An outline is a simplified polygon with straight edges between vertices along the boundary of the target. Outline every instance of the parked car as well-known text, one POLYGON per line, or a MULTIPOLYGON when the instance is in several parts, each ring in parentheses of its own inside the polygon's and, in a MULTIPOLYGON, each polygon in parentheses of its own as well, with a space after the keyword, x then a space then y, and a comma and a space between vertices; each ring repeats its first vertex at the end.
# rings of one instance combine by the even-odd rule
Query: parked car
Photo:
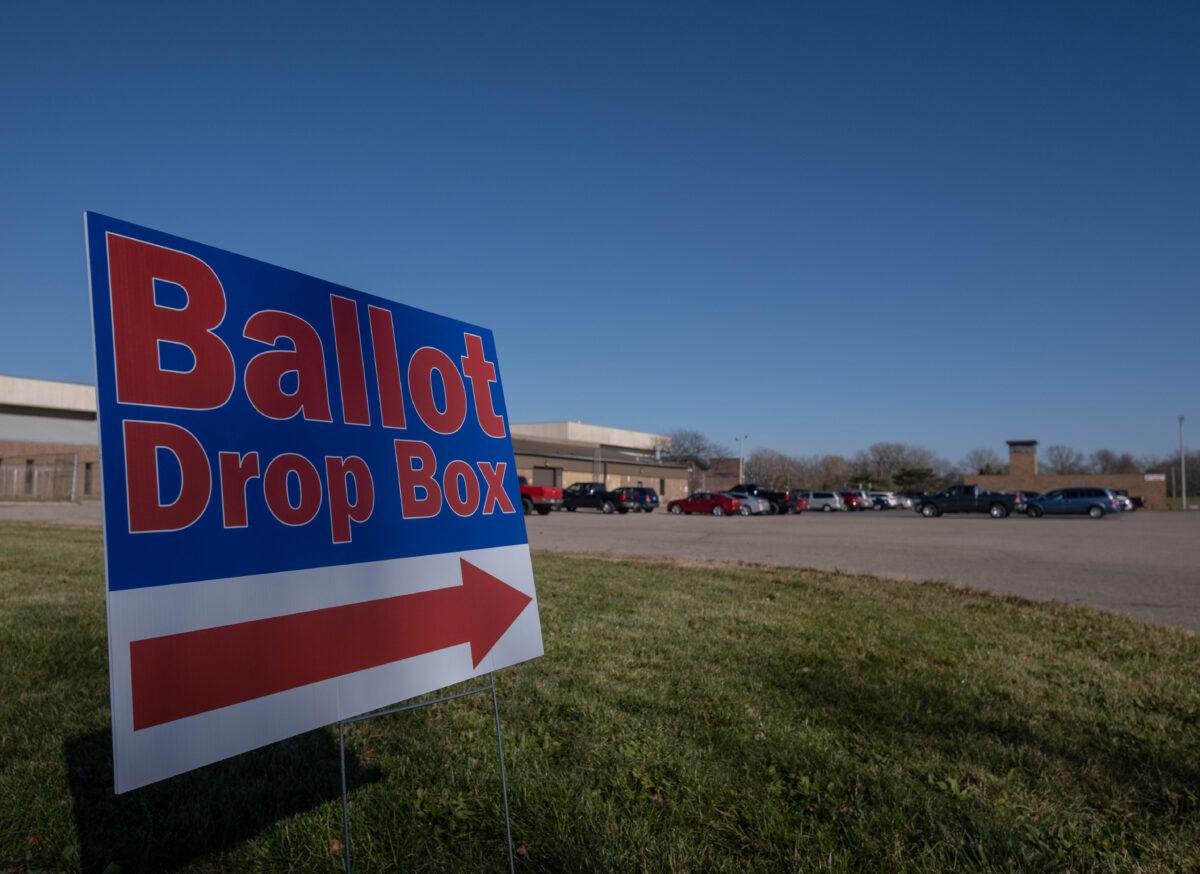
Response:
POLYGON ((522 505, 525 515, 529 515, 536 511, 540 515, 546 515, 563 505, 563 490, 556 486, 545 486, 529 485, 525 477, 518 477, 522 505))
POLYGON ((632 511, 641 511, 643 504, 644 496, 639 493, 636 487, 621 487, 614 490, 613 491, 617 512, 623 514, 632 511))
POLYGON ((987 513, 994 518, 1004 518, 1014 512, 1017 505, 1017 499, 1010 494, 985 490, 976 485, 955 485, 936 494, 924 496, 916 508, 917 512, 928 518, 939 516, 945 513, 987 513))
POLYGON ((650 487, 640 486, 628 487, 637 495, 639 504, 637 508, 640 511, 650 513, 659 506, 660 500, 656 491, 650 487))
POLYGON ((758 515, 771 513, 771 506, 768 500, 743 492, 726 491, 722 493, 739 501, 741 506, 740 509, 741 515, 758 515))
POLYGON ((910 493, 896 493, 896 498, 899 509, 913 509, 914 503, 914 499, 910 493))
POLYGON ((838 492, 826 491, 808 491, 799 493, 807 501, 808 509, 815 511, 819 510, 825 512, 843 511, 848 509, 838 492))
POLYGON ((1110 513, 1121 512, 1121 505, 1115 493, 1105 488, 1070 488, 1053 490, 1029 502, 1027 512, 1030 517, 1039 518, 1045 515, 1087 515, 1096 520, 1110 513))
POLYGON ((1125 491, 1114 491, 1115 496, 1120 504, 1123 511, 1132 512, 1143 506, 1143 502, 1141 498, 1133 497, 1129 496, 1125 491))
POLYGON ((742 507, 741 501, 726 494, 706 492, 696 492, 686 498, 669 501, 667 508, 670 513, 676 515, 698 513, 702 513, 720 516, 739 514, 742 507))
POLYGON ((627 512, 640 506, 640 502, 632 495, 623 496, 614 491, 607 490, 602 483, 596 482, 574 483, 563 491, 563 509, 573 512, 580 508, 589 508, 596 509, 605 514, 611 514, 615 512, 627 512))
POLYGON ((1028 508, 1028 504, 1033 498, 1040 497, 1042 493, 1037 491, 1029 490, 1020 490, 1011 492, 1016 500, 1014 511, 1022 514, 1027 513, 1028 508))
POLYGON ((793 505, 787 492, 771 490, 753 483, 744 483, 733 486, 726 491, 733 493, 743 493, 766 499, 771 505, 771 513, 775 514, 792 512, 793 505))
POLYGON ((868 509, 872 506, 872 502, 861 492, 844 491, 839 493, 847 509, 860 511, 868 509))
POLYGON ((809 509, 808 499, 802 495, 793 492, 788 494, 792 503, 792 512, 798 514, 809 509))
POLYGON ((895 509, 900 507, 900 502, 897 496, 893 492, 885 491, 873 491, 868 493, 868 497, 871 499, 874 509, 879 510, 895 509))

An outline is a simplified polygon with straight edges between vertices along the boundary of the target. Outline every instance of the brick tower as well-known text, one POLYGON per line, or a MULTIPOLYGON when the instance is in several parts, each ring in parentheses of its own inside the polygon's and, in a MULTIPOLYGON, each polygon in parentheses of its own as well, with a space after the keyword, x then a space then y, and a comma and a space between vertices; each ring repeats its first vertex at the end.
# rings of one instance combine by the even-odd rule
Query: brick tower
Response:
POLYGON ((1009 448, 1009 475, 1013 477, 1036 477, 1038 473, 1037 456, 1037 440, 1008 440, 1007 444, 1009 448))

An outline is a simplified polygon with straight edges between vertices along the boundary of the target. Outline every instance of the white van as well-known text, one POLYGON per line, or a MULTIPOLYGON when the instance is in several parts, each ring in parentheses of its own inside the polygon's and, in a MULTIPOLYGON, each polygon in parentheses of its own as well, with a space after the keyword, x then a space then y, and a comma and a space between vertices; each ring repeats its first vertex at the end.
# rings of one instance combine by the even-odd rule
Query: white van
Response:
POLYGON ((845 503, 837 492, 829 491, 809 491, 802 493, 808 502, 808 510, 813 511, 820 510, 826 512, 842 511, 847 510, 845 503))

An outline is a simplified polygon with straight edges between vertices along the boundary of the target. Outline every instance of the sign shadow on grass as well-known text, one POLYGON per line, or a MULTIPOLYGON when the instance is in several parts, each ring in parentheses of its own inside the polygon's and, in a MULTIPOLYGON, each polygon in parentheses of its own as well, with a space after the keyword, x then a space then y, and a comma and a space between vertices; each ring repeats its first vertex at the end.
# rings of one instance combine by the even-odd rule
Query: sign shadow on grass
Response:
MULTIPOLYGON (((114 862, 122 870, 175 870, 199 858, 227 850, 267 830, 272 824, 326 804, 340 804, 339 755, 336 739, 323 728, 118 796, 113 793, 112 734, 106 729, 66 740, 63 746, 73 802, 81 870, 100 872, 114 862)), ((348 790, 379 781, 382 773, 376 766, 367 766, 347 747, 346 772, 348 790)), ((329 839, 341 839, 340 806, 331 815, 329 839)))

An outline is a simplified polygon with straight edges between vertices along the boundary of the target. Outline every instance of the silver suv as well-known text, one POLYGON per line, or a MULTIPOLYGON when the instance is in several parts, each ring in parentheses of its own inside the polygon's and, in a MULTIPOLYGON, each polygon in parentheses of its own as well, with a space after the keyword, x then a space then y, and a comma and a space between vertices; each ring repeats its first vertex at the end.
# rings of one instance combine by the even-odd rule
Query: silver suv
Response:
POLYGON ((842 511, 847 509, 845 503, 837 492, 829 491, 809 491, 801 494, 807 499, 810 511, 820 510, 826 512, 842 511))

